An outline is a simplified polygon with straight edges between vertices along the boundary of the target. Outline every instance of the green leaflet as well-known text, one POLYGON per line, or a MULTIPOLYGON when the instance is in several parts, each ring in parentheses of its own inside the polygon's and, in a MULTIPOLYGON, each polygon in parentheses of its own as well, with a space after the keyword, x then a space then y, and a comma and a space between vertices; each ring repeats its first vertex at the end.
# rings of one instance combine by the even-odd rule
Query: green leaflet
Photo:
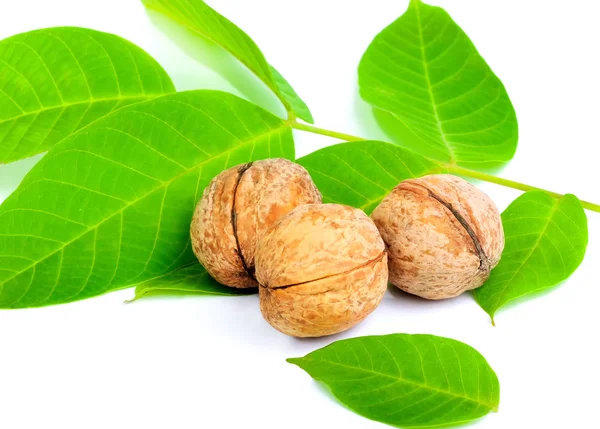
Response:
POLYGON ((470 346, 455 340, 429 335, 392 334, 383 336, 367 336, 338 341, 301 358, 287 360, 303 369, 312 377, 328 386, 339 401, 355 412, 370 419, 402 428, 435 427, 464 423, 481 417, 499 408, 499 383, 496 375, 483 356, 470 346))
POLYGON ((401 143, 435 159, 476 169, 484 169, 512 159, 517 146, 518 128, 515 113, 504 86, 481 57, 468 37, 443 9, 424 4, 419 0, 412 0, 406 13, 377 35, 363 56, 358 71, 361 97, 375 108, 386 112, 393 125, 393 134, 401 134, 401 143))
POLYGON ((502 214, 506 243, 500 264, 492 271, 489 281, 473 292, 477 303, 493 318, 497 310, 509 302, 529 294, 547 289, 568 278, 577 268, 583 260, 588 241, 587 218, 580 201, 573 195, 566 195, 558 199, 545 192, 539 191, 530 191, 517 198, 502 214))
MULTIPOLYGON (((496 310, 508 302, 525 295, 551 287, 569 277, 583 260, 588 240, 586 215, 579 200, 571 194, 558 199, 543 191, 530 191, 513 202, 502 215, 506 239, 506 246, 500 262, 485 285, 474 291, 475 298, 479 304, 492 318, 496 310)), ((315 152, 296 160, 308 170, 323 195, 324 201, 351 205, 370 213, 399 181, 429 174, 446 172, 447 168, 443 164, 393 144, 376 141, 360 141, 334 145, 315 152)))
POLYGON ((148 8, 163 14, 189 29, 222 47, 241 62, 263 82, 281 101, 287 110, 306 122, 313 123, 312 115, 304 102, 277 70, 268 64, 263 54, 255 43, 249 36, 233 23, 208 6, 203 0, 142 0, 143 4, 148 8))
POLYGON ((149 280, 136 286, 134 299, 130 302, 146 296, 191 294, 200 295, 233 296, 252 294, 257 292, 255 288, 238 289, 224 286, 215 281, 200 264, 196 263, 192 265, 183 267, 159 277, 149 280))
POLYGON ((87 127, 53 148, 29 173, 20 186, 0 207, 0 308, 33 307, 75 301, 132 285, 157 277, 195 260, 189 245, 189 225, 194 207, 207 183, 223 169, 252 160, 271 157, 295 158, 292 131, 284 121, 249 103, 229 94, 212 91, 191 91, 174 94, 126 107, 87 127))
POLYGON ((295 91, 287 81, 273 66, 269 65, 269 67, 273 81, 277 88, 276 94, 282 101, 287 110, 292 112, 299 118, 304 121, 312 124, 314 121, 311 113, 309 109, 302 99, 297 94, 295 91))
POLYGON ((93 30, 71 27, 58 27, 27 32, 0 41, 0 163, 6 163, 29 157, 46 151, 56 143, 90 123, 121 107, 175 91, 171 80, 159 64, 139 47, 117 36, 93 30))
POLYGON ((303 165, 309 172, 323 196, 324 202, 345 204, 360 208, 367 213, 371 212, 388 193, 401 181, 409 178, 413 178, 444 171, 442 165, 407 149, 388 143, 377 141, 361 141, 342 143, 319 150, 297 160, 299 164, 303 165))

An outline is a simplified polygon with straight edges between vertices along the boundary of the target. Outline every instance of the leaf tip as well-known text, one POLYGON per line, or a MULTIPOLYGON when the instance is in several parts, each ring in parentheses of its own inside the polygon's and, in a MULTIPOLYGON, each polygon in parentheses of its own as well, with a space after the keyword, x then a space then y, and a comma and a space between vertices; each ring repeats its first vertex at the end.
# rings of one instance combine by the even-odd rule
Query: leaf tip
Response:
POLYGON ((124 301, 123 304, 130 304, 138 300, 142 295, 135 293, 134 297, 130 299, 124 301))
POLYGON ((421 0, 410 0, 410 6, 417 7, 424 5, 423 1, 421 0))
POLYGON ((493 313, 491 316, 490 314, 491 320, 492 327, 493 326, 495 327, 496 326, 494 318, 494 317, 493 313))

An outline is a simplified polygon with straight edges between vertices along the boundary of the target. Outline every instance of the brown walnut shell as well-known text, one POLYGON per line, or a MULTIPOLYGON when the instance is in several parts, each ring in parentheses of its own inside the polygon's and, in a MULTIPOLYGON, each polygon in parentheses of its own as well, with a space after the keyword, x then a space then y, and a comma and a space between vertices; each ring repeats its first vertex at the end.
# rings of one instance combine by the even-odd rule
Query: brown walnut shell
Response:
POLYGON ((308 172, 301 166, 285 159, 267 159, 233 167, 224 171, 215 177, 206 189, 196 208, 191 225, 191 240, 194 253, 212 277, 224 285, 241 288, 258 286, 254 274, 254 261, 257 238, 281 217, 295 208, 304 204, 320 203, 322 198, 308 172))
POLYGON ((263 316, 274 328, 288 335, 299 337, 316 337, 333 334, 346 330, 361 321, 378 306, 387 288, 388 270, 384 243, 374 223, 360 210, 346 206, 334 204, 303 205, 283 217, 262 236, 257 246, 256 261, 256 274, 259 284, 260 306, 263 316))
POLYGON ((504 245, 504 237, 500 214, 494 204, 487 195, 463 179, 451 175, 439 174, 403 181, 389 194, 373 212, 371 216, 378 228, 387 246, 389 260, 390 282, 404 291, 429 299, 442 299, 457 296, 465 291, 479 287, 489 278, 490 272, 499 262, 504 245))

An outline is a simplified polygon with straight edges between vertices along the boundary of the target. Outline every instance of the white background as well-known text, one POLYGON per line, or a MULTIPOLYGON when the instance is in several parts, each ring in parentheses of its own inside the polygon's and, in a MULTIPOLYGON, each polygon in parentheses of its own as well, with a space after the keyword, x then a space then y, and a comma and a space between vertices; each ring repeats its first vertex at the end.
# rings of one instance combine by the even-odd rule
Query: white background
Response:
MULTIPOLYGON (((172 429, 256 427, 267 428, 384 428, 345 409, 300 369, 285 362, 285 358, 300 356, 340 338, 397 332, 438 334, 463 341, 483 352, 502 382, 500 412, 475 423, 481 429, 571 427, 584 429, 597 427, 600 378, 598 344, 600 323, 596 313, 600 295, 598 264, 600 260, 600 214, 589 212, 590 243, 585 261, 571 279, 551 292, 500 311, 495 328, 469 295, 442 302, 428 302, 389 292, 379 308, 364 323, 339 336, 313 340, 296 340, 274 331, 261 317, 256 296, 229 298, 192 297, 154 298, 123 305, 133 293, 132 289, 81 302, 42 309, 0 311, 0 427, 4 429, 37 428, 81 429, 160 428, 172 429)), ((598 158, 600 103, 600 27, 597 23, 600 6, 597 1, 441 0, 434 3, 443 5, 474 41, 479 50, 506 85, 519 117, 520 141, 515 159, 500 175, 560 192, 574 192, 581 198, 600 203, 598 158)), ((357 97, 356 68, 362 53, 377 32, 405 11, 407 0, 305 0, 301 2, 274 0, 214 0, 209 3, 245 30, 309 105, 319 126, 373 138, 385 138, 375 127, 368 106, 357 97)), ((121 35, 144 48, 164 66, 179 90, 207 88, 228 90, 269 108, 277 103, 245 70, 223 52, 148 14, 137 0, 19 0, 0 0, 0 38, 37 28, 64 25, 88 27, 121 35), (177 35, 178 45, 165 36, 164 31, 177 35)), ((0 167, 0 201, 11 192, 34 162, 30 160, 0 167)), ((323 137, 297 132, 299 156, 335 141, 323 137)), ((520 193, 485 183, 483 187, 502 209, 520 193)))

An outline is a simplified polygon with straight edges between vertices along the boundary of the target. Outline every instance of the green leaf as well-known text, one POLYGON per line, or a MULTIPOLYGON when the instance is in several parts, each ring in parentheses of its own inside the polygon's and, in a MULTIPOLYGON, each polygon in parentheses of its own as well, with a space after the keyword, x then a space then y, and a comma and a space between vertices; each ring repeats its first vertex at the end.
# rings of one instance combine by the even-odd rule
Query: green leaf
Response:
POLYGON ((137 285, 135 291, 135 296, 130 302, 146 296, 165 295, 180 295, 184 294, 203 295, 230 296, 235 296, 253 294, 257 292, 255 288, 236 289, 222 285, 213 279, 203 267, 198 262, 192 265, 183 267, 137 285))
POLYGON ((303 165, 309 172, 323 196, 324 202, 344 204, 360 208, 367 213, 371 212, 388 193, 400 182, 407 179, 444 171, 442 165, 407 149, 388 143, 377 141, 359 141, 339 144, 327 147, 312 153, 297 160, 299 164, 303 165))
POLYGON ((500 263, 492 272, 489 281, 473 292, 477 303, 493 318, 497 310, 509 302, 530 294, 550 288, 569 277, 577 268, 583 260, 588 241, 587 218, 580 201, 573 195, 566 195, 558 199, 548 193, 540 191, 530 191, 517 198, 502 214, 502 218, 506 242, 500 263))
POLYGON ((295 91, 287 81, 273 66, 269 66, 272 78, 277 88, 276 95, 278 95, 287 109, 295 114, 299 118, 308 123, 314 123, 312 115, 309 109, 302 99, 297 94, 295 91))
POLYGON ((395 130, 405 136, 401 143, 426 155, 443 161, 477 169, 484 169, 510 160, 515 153, 518 136, 518 127, 515 113, 504 86, 479 54, 468 37, 443 9, 427 5, 418 0, 412 0, 406 13, 378 34, 365 52, 359 67, 359 84, 361 97, 375 108, 382 110, 392 117, 395 130))
POLYGON ((30 172, 19 187, 0 207, 0 308, 34 307, 74 301, 137 284, 169 272, 195 261, 189 243, 189 227, 194 207, 210 180, 225 168, 257 159, 272 157, 295 158, 292 131, 284 121, 250 103, 229 94, 212 91, 193 91, 174 94, 126 107, 91 125, 53 148, 30 172))
POLYGON ((23 33, 0 41, 0 163, 7 163, 35 155, 46 151, 59 141, 94 121, 126 105, 146 100, 175 91, 170 78, 157 62, 139 47, 117 36, 88 29, 69 27, 57 27, 23 33))
POLYGON ((470 346, 455 340, 429 335, 392 334, 383 336, 369 336, 342 340, 300 358, 288 359, 288 361, 300 367, 315 379, 327 385, 338 400, 356 413, 373 420, 402 428, 435 427, 464 423, 481 417, 498 408, 499 400, 499 383, 496 375, 483 356, 470 346))
POLYGON ((307 122, 313 123, 313 119, 309 109, 279 72, 269 65, 260 49, 249 36, 233 23, 210 7, 203 0, 141 0, 148 9, 154 10, 172 19, 192 31, 222 47, 241 62, 253 73, 281 100, 287 111, 307 122))

